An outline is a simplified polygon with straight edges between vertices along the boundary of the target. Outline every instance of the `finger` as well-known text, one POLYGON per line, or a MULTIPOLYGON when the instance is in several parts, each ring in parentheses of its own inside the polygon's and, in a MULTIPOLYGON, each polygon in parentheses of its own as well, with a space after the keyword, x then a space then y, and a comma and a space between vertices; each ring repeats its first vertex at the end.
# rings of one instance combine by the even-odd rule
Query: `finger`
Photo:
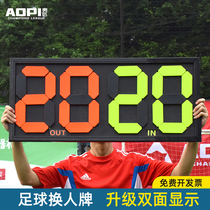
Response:
POLYGON ((8 114, 4 114, 1 118, 1 122, 4 123, 12 123, 16 122, 16 120, 13 113, 13 116, 12 116, 8 114))
POLYGON ((194 119, 196 119, 202 116, 203 117, 208 117, 208 112, 205 106, 200 106, 199 109, 198 109, 193 113, 194 119))
POLYGON ((204 103, 203 102, 199 102, 201 103, 198 103, 198 106, 197 104, 193 110, 194 113, 200 109, 202 107, 206 108, 204 103))
POLYGON ((6 122, 13 123, 16 121, 16 117, 13 111, 14 111, 12 108, 8 107, 6 107, 4 111, 2 117, 2 121, 1 119, 2 123, 6 122))
POLYGON ((199 119, 197 118, 203 117, 207 118, 208 116, 209 115, 205 112, 201 112, 194 116, 194 119, 199 119))
POLYGON ((15 113, 14 109, 10 106, 8 105, 6 105, 5 108, 5 110, 7 110, 13 113, 15 113))
POLYGON ((16 117, 13 111, 15 111, 11 108, 12 109, 8 108, 5 108, 5 110, 3 114, 3 116, 9 117, 10 118, 14 118, 15 120, 16 117))
POLYGON ((4 125, 5 124, 12 123, 16 122, 16 119, 12 118, 8 118, 7 116, 2 116, 1 119, 2 124, 4 125))
POLYGON ((203 98, 198 99, 195 103, 197 105, 200 103, 205 103, 205 99, 203 98))
POLYGON ((198 114, 202 112, 203 113, 208 113, 207 109, 204 107, 202 106, 200 107, 193 112, 193 116, 197 116, 198 114))

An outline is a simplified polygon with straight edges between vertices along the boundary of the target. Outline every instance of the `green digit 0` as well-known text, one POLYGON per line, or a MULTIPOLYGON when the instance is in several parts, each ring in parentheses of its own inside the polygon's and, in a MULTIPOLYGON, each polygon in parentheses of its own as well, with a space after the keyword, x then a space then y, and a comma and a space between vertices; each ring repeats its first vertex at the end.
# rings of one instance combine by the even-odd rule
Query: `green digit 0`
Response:
POLYGON ((162 133, 182 133, 193 123, 193 119, 192 114, 193 107, 192 103, 188 100, 187 99, 188 98, 192 95, 193 87, 192 76, 183 66, 179 65, 177 66, 163 66, 153 75, 152 80, 152 92, 153 96, 157 99, 153 104, 152 106, 153 114, 153 123, 159 128, 162 133), (182 122, 164 122, 164 110, 163 103, 159 100, 158 99, 164 94, 163 91, 163 77, 165 76, 181 76, 181 93, 186 99, 182 104, 181 107, 182 112, 181 114, 182 118, 182 122))
POLYGON ((132 133, 138 133, 140 132, 142 128, 139 124, 140 123, 120 123, 119 120, 119 106, 122 105, 138 105, 142 100, 148 93, 148 76, 137 66, 118 66, 114 71, 115 74, 119 77, 123 77, 136 76, 137 78, 137 93, 135 94, 118 94, 110 104, 109 103, 108 110, 108 121, 111 126, 116 130, 116 132, 121 134, 123 133, 127 134, 132 133))

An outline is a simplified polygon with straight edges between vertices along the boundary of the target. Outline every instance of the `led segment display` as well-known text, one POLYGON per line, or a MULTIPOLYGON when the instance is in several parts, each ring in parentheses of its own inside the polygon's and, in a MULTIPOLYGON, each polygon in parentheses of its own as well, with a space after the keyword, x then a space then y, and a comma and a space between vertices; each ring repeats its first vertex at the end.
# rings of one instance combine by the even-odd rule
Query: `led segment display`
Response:
POLYGON ((10 140, 13 141, 201 141, 201 129, 200 120, 193 120, 192 112, 195 102, 199 97, 199 63, 197 58, 160 58, 146 59, 140 59, 11 59, 10 90, 10 105, 15 108, 15 113, 17 117, 17 123, 10 126, 10 140))

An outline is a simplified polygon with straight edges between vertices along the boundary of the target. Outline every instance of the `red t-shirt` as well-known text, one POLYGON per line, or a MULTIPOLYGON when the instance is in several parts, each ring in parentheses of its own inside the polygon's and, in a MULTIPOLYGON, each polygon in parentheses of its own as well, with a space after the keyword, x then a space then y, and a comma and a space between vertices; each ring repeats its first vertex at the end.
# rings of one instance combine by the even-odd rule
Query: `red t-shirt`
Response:
POLYGON ((54 164, 54 166, 50 166, 43 168, 37 167, 33 169, 38 176, 42 184, 39 188, 52 188, 56 187, 67 188, 144 188, 152 184, 155 178, 161 176, 169 176, 176 165, 167 162, 159 161, 153 159, 148 157, 148 156, 137 153, 127 153, 117 149, 114 149, 110 155, 102 157, 97 157, 92 155, 90 151, 87 152, 80 156, 72 155, 68 156, 66 159, 54 164))

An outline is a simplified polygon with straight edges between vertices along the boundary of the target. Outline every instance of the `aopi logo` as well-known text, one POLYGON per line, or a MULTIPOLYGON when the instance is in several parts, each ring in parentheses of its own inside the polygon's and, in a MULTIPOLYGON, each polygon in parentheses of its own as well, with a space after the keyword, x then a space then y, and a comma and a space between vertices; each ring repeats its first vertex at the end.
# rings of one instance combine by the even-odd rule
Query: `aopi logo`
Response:
POLYGON ((38 19, 38 20, 45 19, 47 16, 47 8, 18 8, 14 9, 12 8, 8 8, 5 16, 9 18, 8 19, 38 19))

